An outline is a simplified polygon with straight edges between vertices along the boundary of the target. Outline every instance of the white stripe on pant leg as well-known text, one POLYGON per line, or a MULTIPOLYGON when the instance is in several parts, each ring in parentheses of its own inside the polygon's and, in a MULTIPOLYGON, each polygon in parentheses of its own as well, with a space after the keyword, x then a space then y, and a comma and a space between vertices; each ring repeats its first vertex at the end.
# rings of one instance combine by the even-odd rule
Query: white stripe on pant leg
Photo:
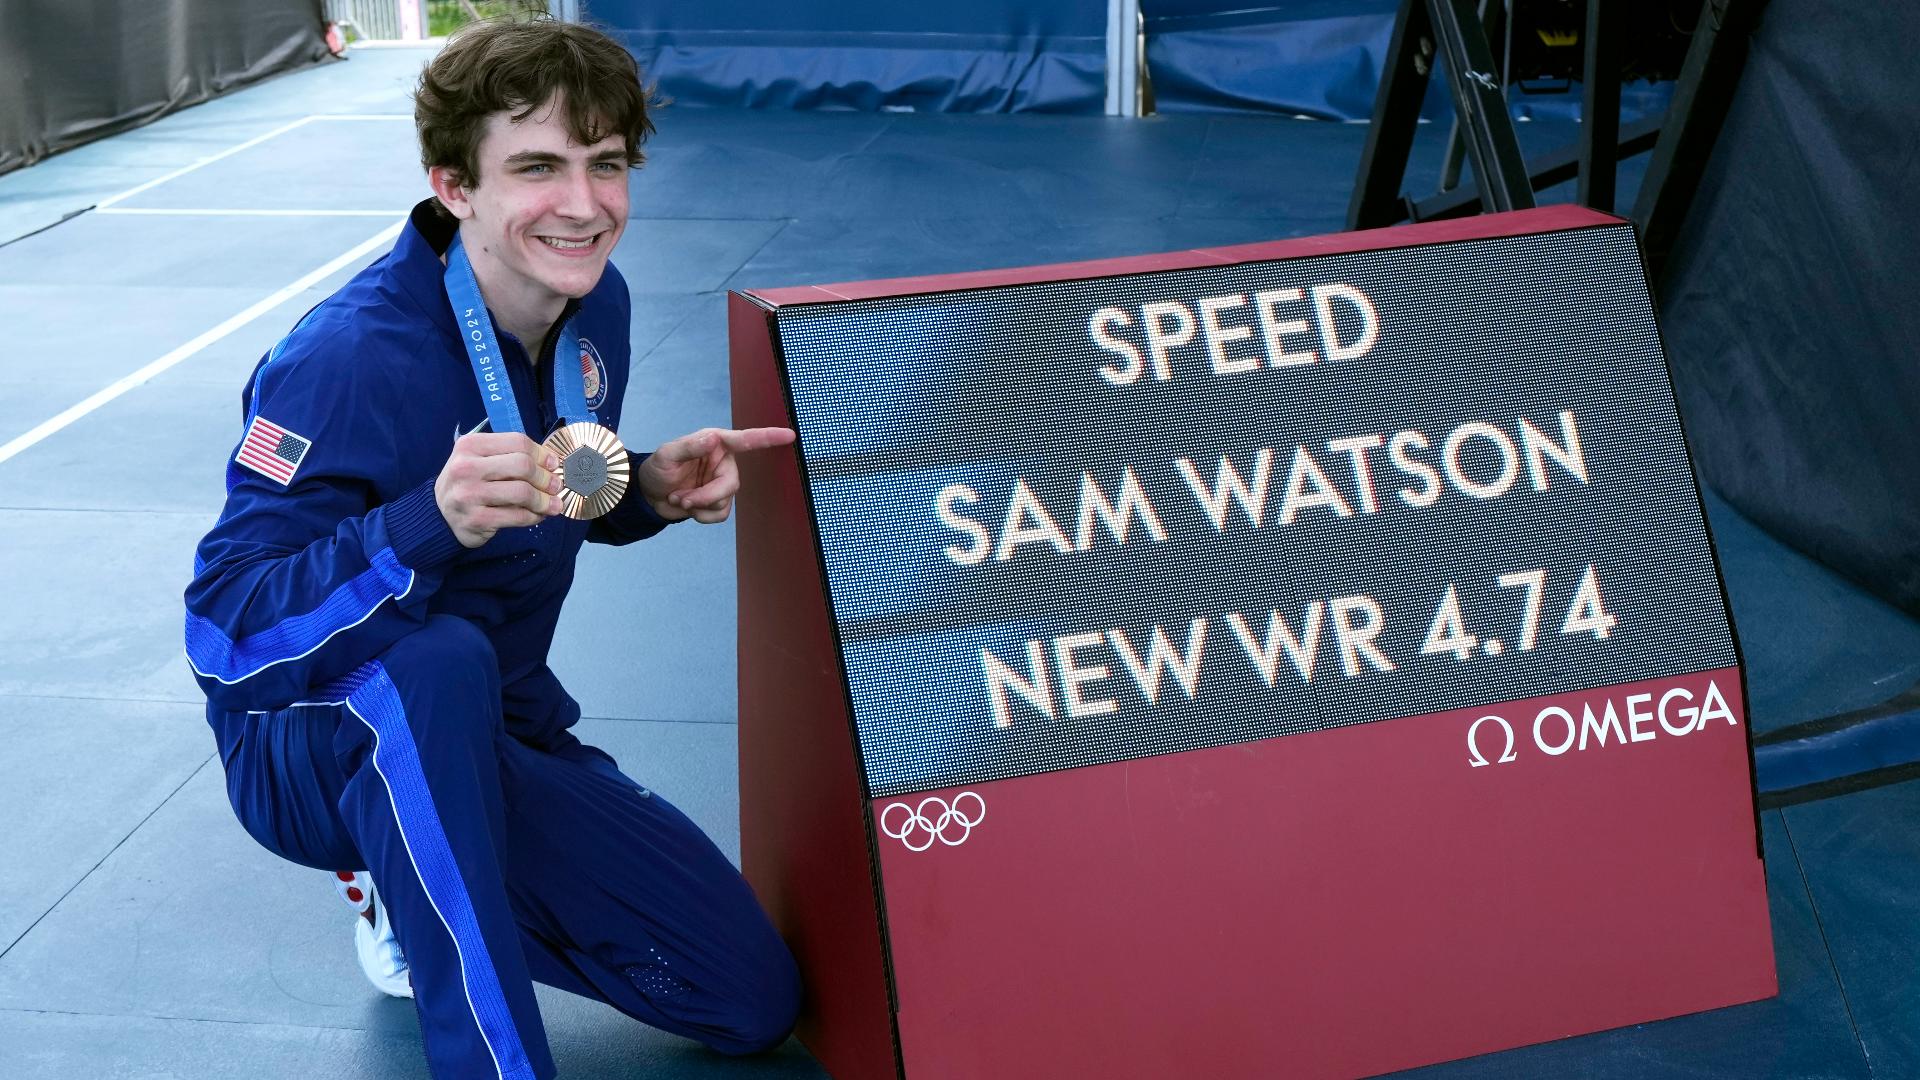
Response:
MULTIPOLYGON (((399 810, 392 783, 381 763, 380 750, 382 741, 380 729, 357 708, 353 700, 360 693, 357 689, 348 696, 347 709, 373 732, 375 742, 372 757, 374 766, 388 792, 390 805, 411 865, 422 890, 453 943, 461 966, 463 992, 476 1028, 493 1061, 498 1080, 510 1080, 499 1058, 499 1054, 488 1035, 473 999, 470 982, 471 976, 465 951, 461 948, 459 936, 454 930, 427 884, 425 875, 421 873, 418 861, 414 853, 412 840, 404 817, 399 810)), ((529 1080, 535 1078, 530 1058, 524 1073, 516 1069, 513 1080, 523 1075, 529 1080)), ((377 678, 384 678, 385 672, 376 664, 368 665, 378 670, 377 678)), ((508 1024, 512 1025, 510 1007, 507 1013, 508 1024)), ((503 1008, 506 1007, 503 990, 501 996, 503 1008)), ((522 1056, 525 1057, 525 1048, 522 1042, 522 1056)))

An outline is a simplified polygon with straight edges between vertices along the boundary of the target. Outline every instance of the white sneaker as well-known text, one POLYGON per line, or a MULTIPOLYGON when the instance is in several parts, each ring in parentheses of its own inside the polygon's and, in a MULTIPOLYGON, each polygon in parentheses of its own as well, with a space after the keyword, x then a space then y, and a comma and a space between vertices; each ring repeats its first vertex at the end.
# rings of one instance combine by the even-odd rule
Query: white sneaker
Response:
POLYGON ((359 914, 355 921, 355 942, 357 958, 364 975, 375 988, 388 996, 410 999, 414 997, 408 964, 392 930, 384 904, 379 899, 370 877, 366 872, 338 871, 334 875, 337 892, 359 914))

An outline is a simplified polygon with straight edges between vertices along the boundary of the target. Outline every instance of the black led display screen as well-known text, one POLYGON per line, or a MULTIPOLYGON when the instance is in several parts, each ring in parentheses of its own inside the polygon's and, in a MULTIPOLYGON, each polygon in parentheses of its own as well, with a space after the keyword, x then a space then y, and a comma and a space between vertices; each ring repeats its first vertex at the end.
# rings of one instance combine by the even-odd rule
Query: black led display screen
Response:
POLYGON ((1732 666, 1735 651, 1633 233, 1623 224, 1497 239, 1159 273, 780 308, 776 323, 869 792, 877 797, 1732 666))

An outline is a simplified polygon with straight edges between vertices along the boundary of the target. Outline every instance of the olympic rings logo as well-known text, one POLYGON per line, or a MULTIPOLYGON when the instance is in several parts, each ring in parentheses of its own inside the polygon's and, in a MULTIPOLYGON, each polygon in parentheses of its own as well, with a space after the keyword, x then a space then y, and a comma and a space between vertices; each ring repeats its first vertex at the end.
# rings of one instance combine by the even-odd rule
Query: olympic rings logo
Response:
POLYGON ((984 821, 985 811, 984 800, 975 792, 963 791, 954 797, 952 804, 937 796, 930 796, 915 805, 903 802, 890 803, 881 813, 880 824, 885 835, 901 841, 910 851, 927 851, 936 840, 948 846, 957 846, 969 837, 973 829, 984 821))

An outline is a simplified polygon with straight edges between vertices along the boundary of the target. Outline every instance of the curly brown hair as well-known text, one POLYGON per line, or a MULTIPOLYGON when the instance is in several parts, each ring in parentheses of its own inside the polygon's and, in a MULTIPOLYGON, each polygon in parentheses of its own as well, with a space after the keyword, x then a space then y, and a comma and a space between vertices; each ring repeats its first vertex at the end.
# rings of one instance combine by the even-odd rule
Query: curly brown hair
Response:
POLYGON ((625 136, 628 167, 637 168, 645 159, 640 145, 655 130, 648 109, 659 103, 651 89, 642 84, 637 62, 623 47, 598 29, 540 15, 485 20, 458 30, 422 72, 414 94, 414 114, 424 168, 449 167, 458 186, 476 188, 480 174, 476 154, 490 114, 509 110, 517 123, 560 94, 570 139, 587 147, 614 133, 625 136))

